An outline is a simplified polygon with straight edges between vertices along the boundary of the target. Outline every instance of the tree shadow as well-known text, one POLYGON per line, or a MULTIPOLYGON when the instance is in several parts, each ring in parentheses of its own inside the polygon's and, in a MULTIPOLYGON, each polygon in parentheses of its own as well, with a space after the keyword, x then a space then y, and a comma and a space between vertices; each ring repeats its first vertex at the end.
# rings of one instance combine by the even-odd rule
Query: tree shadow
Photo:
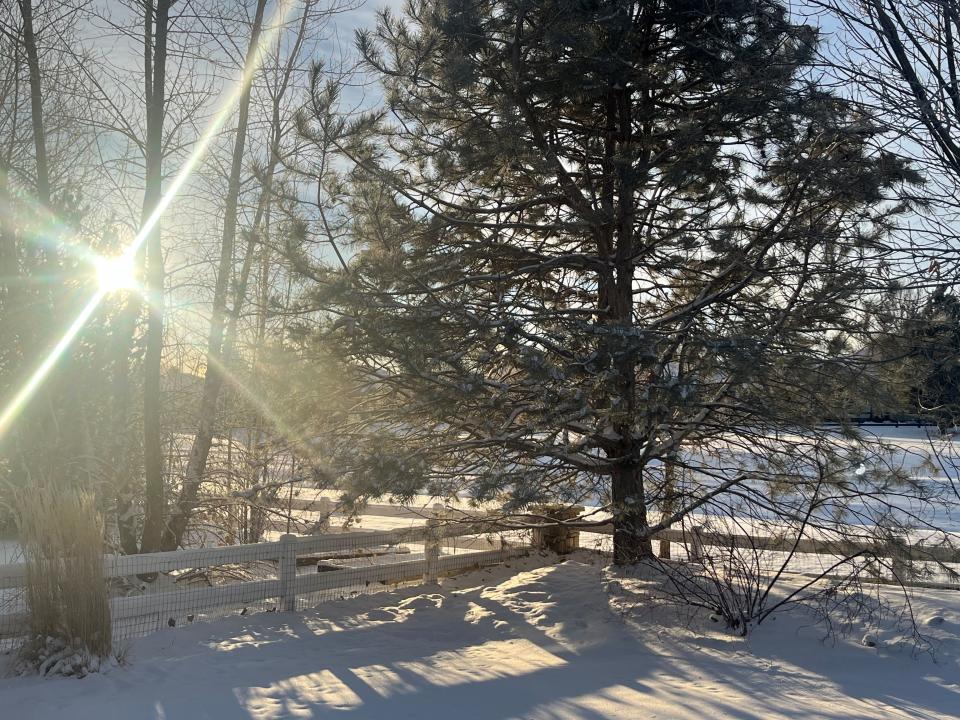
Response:
POLYGON ((587 720, 649 716, 672 718, 734 717, 743 719, 888 717, 889 705, 904 707, 903 717, 955 717, 960 696, 931 682, 914 681, 908 690, 899 692, 893 678, 900 664, 877 677, 874 665, 842 668, 827 681, 813 669, 811 656, 789 648, 731 651, 728 643, 670 642, 669 629, 658 638, 606 609, 607 596, 600 587, 596 568, 574 563, 538 569, 540 583, 526 583, 513 595, 478 586, 464 590, 415 588, 331 603, 306 614, 264 614, 235 621, 171 630, 142 643, 131 667, 78 685, 73 680, 0 689, 15 717, 103 718, 106 707, 114 717, 168 720, 323 717, 386 718, 580 718, 587 720), (838 702, 805 706, 823 685, 838 702), (572 582, 576 591, 553 598, 548 591, 572 582), (577 596, 584 605, 581 614, 569 604, 577 596), (68 683, 83 692, 62 692, 68 683))

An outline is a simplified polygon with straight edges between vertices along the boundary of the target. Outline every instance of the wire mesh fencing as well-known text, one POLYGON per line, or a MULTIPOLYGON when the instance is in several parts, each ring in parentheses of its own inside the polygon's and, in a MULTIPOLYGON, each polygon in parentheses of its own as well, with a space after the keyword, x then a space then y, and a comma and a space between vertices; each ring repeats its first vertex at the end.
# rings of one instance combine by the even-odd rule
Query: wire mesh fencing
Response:
MULTIPOLYGON (((495 527, 491 522, 435 519, 398 529, 361 532, 333 532, 304 536, 286 534, 273 542, 192 549, 150 554, 104 557, 104 575, 108 591, 114 641, 120 642, 170 628, 232 615, 307 609, 325 601, 344 599, 410 585, 436 582, 440 577, 499 563, 530 551, 530 531, 495 527)), ((29 609, 24 591, 26 572, 23 562, 0 563, 0 651, 16 648, 30 630, 29 609)))
MULTIPOLYGON (((197 548, 162 553, 104 557, 103 566, 114 640, 120 642, 170 628, 232 615, 309 609, 319 604, 412 585, 437 582, 438 578, 505 562, 534 548, 568 552, 579 547, 609 553, 612 549, 612 525, 577 527, 576 522, 535 525, 508 524, 502 517, 468 516, 435 508, 382 507, 373 511, 389 519, 389 530, 331 531, 332 507, 326 502, 315 519, 313 535, 273 534, 270 542, 197 548)), ((774 534, 739 535, 700 526, 661 531, 654 538, 654 552, 665 550, 659 544, 668 542, 670 562, 695 563, 720 571, 742 569, 768 576, 781 572, 815 576, 844 576, 856 568, 866 580, 960 589, 960 554, 952 548, 895 542, 887 543, 795 537, 774 534)), ((0 563, 0 651, 16 648, 30 630, 30 618, 26 592, 26 566, 16 550, 8 548, 0 563)))

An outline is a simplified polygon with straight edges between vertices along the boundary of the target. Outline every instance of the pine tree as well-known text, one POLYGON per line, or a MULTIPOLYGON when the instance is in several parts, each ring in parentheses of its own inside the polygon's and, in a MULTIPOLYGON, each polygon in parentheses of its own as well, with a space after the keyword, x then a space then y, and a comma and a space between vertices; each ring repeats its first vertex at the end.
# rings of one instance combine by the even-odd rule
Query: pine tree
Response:
POLYGON ((346 271, 313 269, 316 305, 337 314, 327 339, 356 372, 377 445, 370 452, 351 446, 356 470, 350 475, 356 495, 463 492, 521 507, 545 498, 573 502, 599 494, 613 512, 615 561, 626 563, 651 555, 651 534, 731 494, 765 501, 757 468, 719 468, 690 449, 717 445, 765 453, 764 439, 788 426, 811 428, 830 413, 832 399, 856 380, 857 299, 874 283, 889 218, 902 209, 885 200, 889 187, 918 179, 900 161, 868 146, 873 130, 846 101, 823 89, 809 76, 817 30, 791 21, 783 4, 772 0, 482 0, 412 1, 401 19, 384 11, 375 32, 361 33, 357 42, 369 68, 384 84, 386 111, 334 129, 333 140, 356 168, 351 209, 356 251, 346 271), (678 471, 698 470, 702 480, 679 488, 662 476, 664 458, 678 471))
POLYGON ((960 300, 941 287, 925 302, 920 316, 907 324, 907 336, 916 375, 911 393, 913 404, 911 411, 933 420, 942 432, 956 425, 960 414, 960 300))

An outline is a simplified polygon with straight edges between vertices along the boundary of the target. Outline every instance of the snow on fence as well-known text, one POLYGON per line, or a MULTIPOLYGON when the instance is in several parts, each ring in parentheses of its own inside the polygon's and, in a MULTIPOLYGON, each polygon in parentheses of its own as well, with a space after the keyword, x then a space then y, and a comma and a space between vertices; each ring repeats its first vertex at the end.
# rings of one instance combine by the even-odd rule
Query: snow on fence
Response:
MULTIPOLYGON (((336 509, 328 497, 284 503, 285 509, 316 515, 304 521, 325 534, 302 536, 283 534, 278 541, 191 549, 149 554, 104 557, 104 573, 110 588, 114 639, 120 640, 144 635, 163 628, 234 613, 301 610, 328 600, 342 599, 404 584, 435 582, 440 576, 500 563, 535 548, 565 552, 581 547, 609 551, 613 524, 572 522, 538 527, 511 523, 493 514, 488 518, 433 509, 386 505, 366 507, 362 514, 402 520, 424 520, 424 524, 388 530, 330 533, 328 521, 336 509)), ((658 531, 652 539, 670 541, 674 560, 707 564, 738 556, 762 572, 777 572, 785 562, 787 572, 821 575, 846 575, 850 568, 841 562, 852 557, 873 562, 874 574, 863 579, 919 586, 960 589, 960 550, 950 546, 911 545, 896 539, 886 543, 845 539, 833 540, 783 535, 758 536, 733 534, 698 526, 658 531)), ((0 564, 0 648, 15 646, 29 627, 24 598, 25 566, 20 563, 0 564)))
MULTIPOLYGON (((345 598, 403 584, 435 582, 441 576, 499 563, 530 551, 529 532, 497 526, 480 518, 452 521, 434 515, 424 525, 383 531, 334 533, 309 536, 283 535, 278 541, 124 556, 104 555, 104 574, 110 587, 114 640, 143 636, 161 628, 229 614, 256 611, 289 611, 313 606, 326 600, 345 598)), ((16 645, 29 626, 24 596, 27 569, 23 563, 0 564, 0 647, 16 645)))

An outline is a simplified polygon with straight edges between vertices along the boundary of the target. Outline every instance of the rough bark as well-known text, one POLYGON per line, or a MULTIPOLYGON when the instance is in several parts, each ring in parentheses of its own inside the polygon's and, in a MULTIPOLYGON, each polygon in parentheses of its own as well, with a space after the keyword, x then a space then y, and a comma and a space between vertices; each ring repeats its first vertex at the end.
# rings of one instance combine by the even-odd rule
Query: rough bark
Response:
POLYGON ((31 118, 35 151, 37 196, 39 203, 44 207, 48 207, 50 200, 50 183, 43 118, 41 81, 38 51, 34 29, 32 0, 20 0, 20 7, 23 24, 23 41, 28 64, 31 108, 31 118))
POLYGON ((613 429, 618 439, 613 450, 616 464, 612 476, 612 488, 614 535, 614 563, 629 564, 652 556, 644 478, 643 442, 635 427, 637 415, 637 354, 624 346, 623 338, 629 337, 634 326, 635 233, 634 228, 635 180, 618 167, 618 158, 633 142, 633 114, 636 110, 630 89, 612 88, 607 92, 604 161, 604 175, 601 184, 601 208, 605 223, 597 228, 599 250, 613 268, 601 278, 599 298, 600 320, 610 327, 606 351, 610 357, 613 370, 612 384, 619 402, 613 429))
MULTIPOLYGON (((149 307, 144 364, 144 418, 143 423, 145 498, 144 523, 140 552, 154 552, 160 549, 164 515, 164 482, 161 431, 161 397, 160 386, 163 340, 164 310, 163 305, 164 271, 160 224, 158 220, 150 226, 146 241, 146 291, 149 307)), ((154 9, 154 30, 152 40, 152 73, 147 78, 147 132, 146 179, 142 219, 145 224, 162 198, 163 125, 165 110, 165 76, 170 0, 158 0, 154 9)), ((149 4, 145 12, 150 13, 149 4)))

